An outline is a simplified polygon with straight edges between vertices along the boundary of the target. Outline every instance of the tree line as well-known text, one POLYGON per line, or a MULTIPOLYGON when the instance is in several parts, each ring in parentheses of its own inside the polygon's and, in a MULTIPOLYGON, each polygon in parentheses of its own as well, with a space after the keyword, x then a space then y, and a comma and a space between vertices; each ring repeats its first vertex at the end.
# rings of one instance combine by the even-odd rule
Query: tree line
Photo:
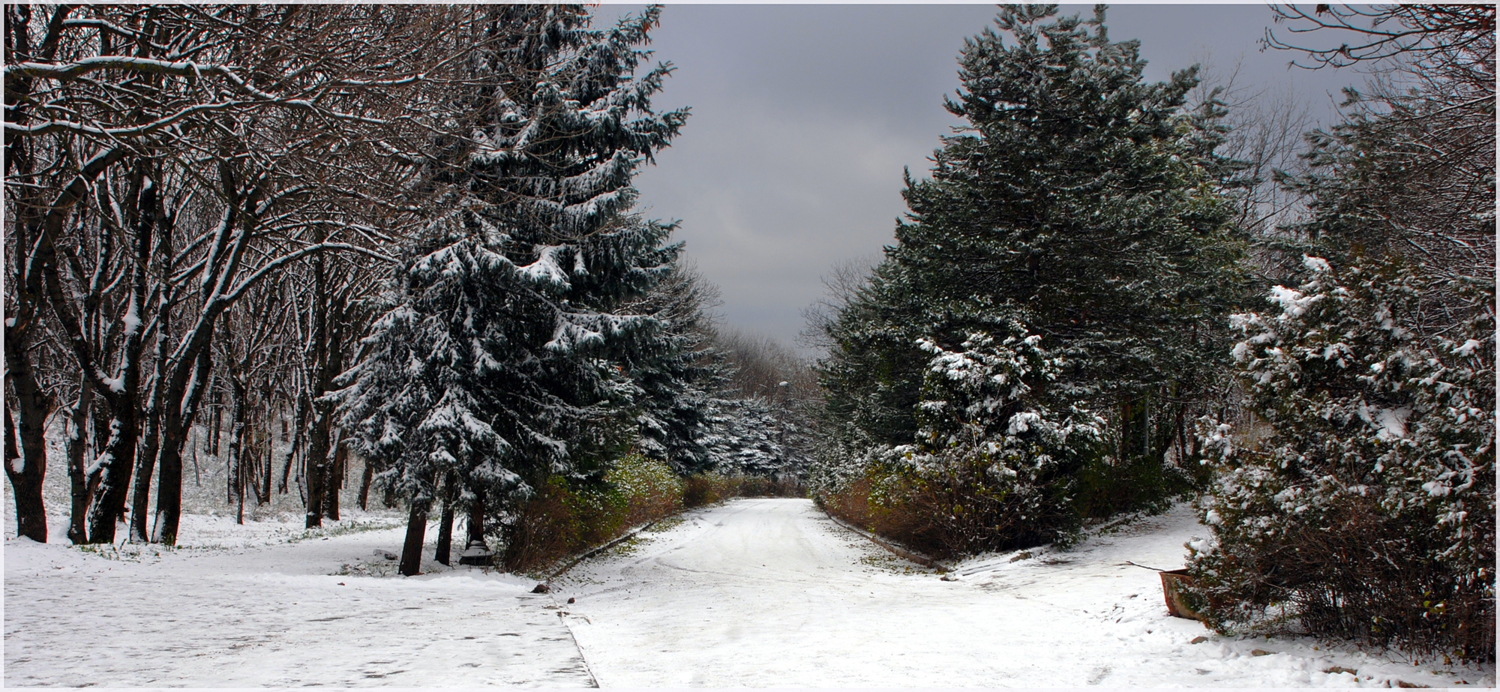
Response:
POLYGON ((1293 631, 1364 639, 1430 655, 1494 659, 1494 7, 1272 8, 1291 32, 1349 30, 1364 41, 1306 53, 1316 66, 1385 59, 1372 86, 1347 92, 1340 124, 1297 137, 1295 112, 1233 111, 1230 90, 1206 87, 1193 67, 1157 84, 1145 81, 1138 42, 1109 40, 1102 6, 1089 19, 1059 15, 1052 5, 1002 8, 993 27, 966 41, 959 59, 962 89, 943 105, 965 124, 943 140, 927 178, 906 178, 907 211, 883 257, 867 272, 837 274, 832 298, 813 314, 812 329, 829 351, 817 368, 826 396, 812 490, 826 509, 916 547, 948 556, 1074 540, 1083 523, 1125 511, 1162 509, 1175 498, 1192 497, 1211 538, 1193 545, 1189 560, 1203 617, 1223 631, 1293 631))
MULTIPOLYGON (((337 484, 362 459, 361 505, 374 487, 423 516, 434 499, 466 509, 476 534, 504 532, 503 517, 553 477, 598 484, 612 461, 631 448, 679 473, 793 472, 805 457, 745 436, 744 412, 787 406, 774 393, 745 390, 737 362, 760 352, 726 343, 714 319, 715 288, 683 263, 669 224, 635 212, 634 173, 677 135, 689 113, 651 108, 672 66, 644 67, 657 7, 599 29, 579 6, 11 6, 5 9, 6 471, 15 492, 19 535, 47 540, 43 493, 49 435, 60 434, 71 491, 68 537, 77 543, 110 543, 124 519, 130 541, 176 543, 180 523, 184 454, 200 436, 228 468, 228 499, 239 507, 295 490, 304 497, 308 528, 339 517, 337 484), (278 459, 272 441, 278 426, 290 450, 278 459)), ((795 431, 793 418, 772 416, 772 424, 795 431)))

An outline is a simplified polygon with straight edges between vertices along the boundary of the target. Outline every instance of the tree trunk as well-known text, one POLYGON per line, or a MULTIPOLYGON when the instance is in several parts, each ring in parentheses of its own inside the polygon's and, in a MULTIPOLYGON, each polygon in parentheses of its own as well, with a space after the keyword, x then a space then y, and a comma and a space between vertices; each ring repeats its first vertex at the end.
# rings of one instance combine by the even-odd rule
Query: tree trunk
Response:
POLYGON ((363 462, 364 469, 363 470, 359 495, 359 503, 361 511, 367 511, 368 507, 369 492, 371 488, 374 472, 373 464, 370 459, 366 458, 363 462))
POLYGON ((451 499, 444 502, 440 523, 436 549, 435 561, 444 565, 451 565, 450 558, 452 539, 452 529, 454 521, 454 510, 451 499))
POLYGON ((220 437, 222 433, 223 421, 223 415, 222 392, 215 389, 211 389, 213 400, 210 411, 208 428, 207 453, 216 458, 220 455, 220 437))
POLYGON ((167 545, 175 545, 181 512, 182 453, 187 431, 191 429, 203 391, 202 383, 206 383, 212 365, 211 350, 205 342, 194 358, 194 373, 191 377, 190 384, 175 388, 177 395, 168 398, 163 423, 158 466, 159 470, 156 539, 167 545))
POLYGON ((454 509, 453 504, 455 493, 455 477, 453 473, 446 474, 443 495, 443 505, 436 548, 435 561, 445 565, 451 565, 450 558, 452 538, 452 528, 454 520, 454 509))
MULTIPOLYGON (((130 537, 133 542, 142 543, 148 542, 147 522, 150 485, 158 455, 157 450, 160 440, 163 389, 165 384, 167 339, 157 338, 151 358, 153 371, 144 408, 144 420, 141 425, 140 446, 136 453, 135 482, 131 505, 130 537)), ((149 179, 149 171, 143 166, 139 174, 143 182, 143 189, 136 201, 138 218, 136 265, 146 267, 152 258, 152 244, 157 230, 157 219, 162 216, 157 200, 156 187, 149 179)), ((158 299, 157 314, 157 334, 170 334, 171 301, 164 291, 158 299)), ((170 229, 160 235, 158 252, 161 258, 161 270, 166 276, 171 274, 172 243, 170 229)), ((139 288, 145 296, 145 282, 139 288)))
POLYGON ((145 420, 136 457, 135 479, 131 501, 130 538, 132 542, 143 543, 149 542, 148 524, 150 483, 155 469, 160 433, 160 381, 159 376, 161 363, 158 358, 158 378, 151 388, 150 401, 145 412, 145 420))
POLYGON ((407 576, 414 576, 420 574, 420 566, 427 518, 431 500, 412 500, 408 524, 399 569, 400 574, 407 576))
POLYGON ((320 527, 323 513, 324 485, 328 475, 330 442, 329 419, 326 405, 314 402, 313 428, 311 432, 304 476, 306 480, 307 492, 305 522, 305 528, 320 527))
POLYGON ((324 482, 323 517, 333 521, 339 521, 340 491, 342 487, 343 467, 347 460, 347 441, 340 439, 334 446, 333 460, 328 466, 328 475, 324 482))
POLYGON ((1149 423, 1145 396, 1138 395, 1121 401, 1120 408, 1121 413, 1120 444, 1119 454, 1121 463, 1128 463, 1147 457, 1149 449, 1149 423))
POLYGON ((246 386, 230 365, 227 381, 230 386, 231 399, 230 436, 226 456, 226 486, 228 503, 237 507, 237 524, 243 524, 243 495, 244 487, 242 470, 244 453, 247 410, 245 403, 246 386))
POLYGON ((293 429, 292 440, 289 445, 278 488, 279 494, 287 494, 289 490, 288 485, 295 458, 302 453, 303 442, 302 440, 304 425, 306 405, 306 394, 299 394, 293 416, 293 429))
POLYGON ((5 469, 13 488, 18 530, 18 535, 44 544, 47 540, 47 529, 45 507, 42 496, 42 483, 45 467, 44 463, 37 463, 32 455, 23 456, 17 446, 15 433, 18 426, 12 424, 10 416, 6 414, 5 469))
MULTIPOLYGON (((88 514, 88 540, 94 544, 109 544, 114 542, 117 521, 123 513, 131 477, 138 436, 133 401, 130 397, 121 397, 125 404, 114 408, 111 416, 109 437, 90 482, 98 484, 88 514)), ((127 393, 132 389, 127 385, 127 393)))
MULTIPOLYGON (((316 255, 311 259, 313 286, 311 301, 311 331, 312 369, 308 382, 313 417, 306 472, 308 491, 306 515, 306 528, 321 526, 324 485, 328 476, 331 416, 330 404, 320 400, 331 384, 332 377, 329 373, 330 333, 328 322, 329 307, 325 266, 322 256, 316 255)), ((322 235, 315 230, 314 241, 322 241, 322 235)))
POLYGON ((90 500, 90 490, 86 477, 87 422, 91 414, 93 389, 87 382, 83 382, 77 399, 70 411, 66 444, 71 497, 70 520, 67 536, 74 545, 87 543, 86 513, 90 500))
MULTIPOLYGON (((258 493, 258 501, 262 504, 269 504, 271 500, 271 493, 274 462, 274 446, 268 438, 265 450, 261 489, 258 493)), ((282 440, 286 440, 285 420, 282 418, 282 440)), ((269 396, 265 401, 270 401, 269 396)))
MULTIPOLYGON (((16 419, 5 414, 5 471, 15 494, 18 534, 43 542, 47 540, 45 509, 41 493, 46 468, 45 449, 45 422, 50 405, 30 361, 31 331, 40 322, 43 303, 52 303, 65 329, 68 343, 82 363, 93 365, 81 330, 70 309, 71 305, 58 284, 55 239, 62 231, 75 205, 89 193, 92 181, 126 155, 123 146, 93 157, 49 205, 38 204, 41 200, 32 197, 7 231, 13 234, 19 276, 7 276, 8 305, 4 330, 7 379, 17 400, 16 419)), ((30 174, 33 161, 22 137, 7 138, 7 170, 30 174)), ((6 78, 6 109, 19 108, 30 89, 30 80, 6 78)), ((134 384, 131 373, 139 350, 139 340, 127 337, 121 350, 125 373, 121 374, 127 390, 134 384)), ((94 386, 96 368, 84 367, 81 386, 94 386)), ((14 33, 7 26, 7 39, 28 33, 23 29, 14 33)), ((17 48, 23 53, 30 53, 22 37, 17 48)), ((132 296, 133 306, 139 306, 139 292, 132 296)), ((59 10, 54 19, 61 19, 68 10, 59 10)), ((44 42, 55 46, 55 37, 44 42)), ((113 521, 107 533, 113 536, 113 521)), ((127 462, 123 475, 131 471, 127 462)), ((132 278, 140 278, 138 269, 132 278)))
MULTIPOLYGON (((46 466, 45 451, 45 421, 49 411, 49 402, 37 379, 27 353, 30 327, 35 323, 19 324, 16 317, 10 317, 5 326, 6 376, 17 400, 14 421, 9 411, 5 416, 5 471, 12 486, 16 508, 18 535, 44 543, 47 539, 46 518, 41 488, 46 466)), ((82 387, 91 386, 86 381, 82 387)))

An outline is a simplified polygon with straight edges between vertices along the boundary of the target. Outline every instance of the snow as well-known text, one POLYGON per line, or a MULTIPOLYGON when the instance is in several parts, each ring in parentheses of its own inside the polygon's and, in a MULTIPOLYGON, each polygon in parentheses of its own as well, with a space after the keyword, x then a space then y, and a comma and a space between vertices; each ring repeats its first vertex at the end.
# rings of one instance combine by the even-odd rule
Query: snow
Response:
POLYGON ((1285 316, 1289 318, 1296 318, 1304 314, 1309 307, 1321 297, 1317 295, 1307 296, 1296 290, 1277 285, 1272 288, 1268 298, 1273 302, 1281 306, 1285 316))
POLYGON ((1386 441, 1403 438, 1407 436, 1406 422, 1411 415, 1411 407, 1398 407, 1380 409, 1376 420, 1381 429, 1377 434, 1377 438, 1386 441))
POLYGON ((647 687, 749 686, 928 687, 1184 686, 1205 687, 1395 686, 1396 680, 1429 685, 1494 684, 1493 667, 1432 669, 1307 639, 1234 638, 1216 635, 1197 622, 1168 616, 1157 573, 1125 561, 1166 569, 1182 567, 1186 540, 1208 533, 1185 506, 1088 539, 1069 552, 1046 549, 986 556, 956 565, 954 582, 893 556, 836 525, 805 499, 753 499, 689 513, 679 525, 575 568, 553 586, 556 599, 577 598, 565 615, 600 686, 647 687))
POLYGON ((25 466, 24 458, 16 457, 12 457, 8 462, 11 472, 15 474, 19 474, 23 473, 25 466))
POLYGON ((1314 256, 1304 255, 1303 260, 1304 265, 1308 271, 1316 273, 1326 273, 1331 272, 1331 268, 1328 262, 1323 258, 1314 256))
POLYGON ((5 540, 5 686, 387 686, 408 687, 549 686, 956 686, 1338 686, 1494 684, 1493 667, 1437 669, 1307 640, 1220 637, 1195 622, 1167 616, 1157 574, 1124 561, 1163 568, 1181 567, 1184 540, 1207 533, 1185 507, 1089 537, 1075 549, 987 555, 958 564, 948 580, 887 553, 829 520, 806 499, 752 499, 689 512, 571 570, 546 594, 531 594, 532 579, 467 567, 449 569, 431 562, 432 530, 421 577, 394 577, 403 530, 401 510, 352 511, 322 530, 303 531, 290 507, 235 526, 232 517, 184 514, 181 548, 123 545, 86 549, 65 544, 62 516, 49 517, 54 543, 5 540))
MULTIPOLYGON (((124 334, 128 336, 136 334, 141 324, 141 320, 139 317, 135 300, 131 299, 127 311, 122 318, 122 322, 124 327, 124 334)), ((112 390, 114 385, 111 385, 112 390)))
POLYGON ((433 573, 413 578, 392 577, 396 564, 383 553, 399 553, 404 526, 394 517, 338 522, 331 528, 304 534, 289 522, 250 522, 238 528, 231 519, 185 514, 182 536, 198 543, 173 550, 157 546, 92 549, 11 539, 5 542, 5 686, 177 686, 200 687, 381 686, 422 687, 507 685, 590 686, 587 668, 549 598, 531 594, 532 580, 470 568, 449 571, 431 561, 431 545, 423 569, 433 573))
POLYGON ((534 263, 518 267, 519 271, 531 280, 561 286, 568 286, 568 275, 559 265, 557 256, 570 248, 566 246, 545 246, 539 249, 539 257, 534 263))
POLYGON ((124 377, 123 375, 119 377, 105 377, 101 378, 103 383, 107 386, 109 390, 115 393, 124 393, 124 377))

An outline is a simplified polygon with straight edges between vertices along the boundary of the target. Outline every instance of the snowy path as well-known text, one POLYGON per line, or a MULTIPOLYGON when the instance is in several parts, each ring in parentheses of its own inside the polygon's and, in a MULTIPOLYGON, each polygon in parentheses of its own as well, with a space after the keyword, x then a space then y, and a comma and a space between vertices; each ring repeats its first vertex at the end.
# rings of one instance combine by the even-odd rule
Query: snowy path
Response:
POLYGON ((1181 566, 1184 540, 1201 529, 1186 510, 1143 520, 1067 551, 991 556, 959 565, 955 582, 905 562, 835 525, 805 500, 739 500, 694 512, 575 568, 547 595, 532 595, 530 579, 425 563, 422 577, 393 578, 394 564, 375 553, 400 549, 399 513, 365 515, 309 537, 289 517, 237 526, 227 518, 185 514, 183 532, 195 545, 175 550, 87 551, 61 543, 41 545, 13 538, 4 541, 4 686, 214 687, 369 686, 431 687, 542 686, 776 686, 952 687, 957 686, 1380 686, 1397 681, 1442 686, 1463 682, 1494 686, 1493 667, 1440 673, 1351 651, 1315 650, 1311 641, 1222 639, 1195 622, 1167 617, 1156 573, 1122 564, 1127 560, 1163 568, 1181 566))
POLYGON ((41 545, 15 538, 5 541, 4 686, 138 686, 245 687, 337 686, 464 687, 502 685, 587 687, 592 682, 570 635, 547 597, 530 595, 531 580, 464 569, 411 578, 334 575, 345 563, 390 569, 374 550, 399 550, 402 529, 392 528, 268 546, 166 551, 134 561, 111 560, 64 545, 41 545))
POLYGON ((1036 551, 1032 557, 993 556, 959 565, 957 581, 946 581, 897 559, 834 524, 807 500, 759 499, 689 513, 683 523, 649 537, 624 554, 607 555, 578 566, 556 585, 556 600, 578 599, 565 607, 575 636, 601 686, 859 686, 863 687, 1040 686, 1383 686, 1396 680, 1448 687, 1460 679, 1493 686, 1493 671, 1459 670, 1454 678, 1351 651, 1315 650, 1313 641, 1239 640, 1215 636, 1196 622, 1168 617, 1156 572, 1123 564, 1127 560, 1164 569, 1182 566, 1183 544, 1199 527, 1185 508, 1088 541, 1069 552, 1036 551), (1359 673, 1327 673, 1336 665, 1359 673))

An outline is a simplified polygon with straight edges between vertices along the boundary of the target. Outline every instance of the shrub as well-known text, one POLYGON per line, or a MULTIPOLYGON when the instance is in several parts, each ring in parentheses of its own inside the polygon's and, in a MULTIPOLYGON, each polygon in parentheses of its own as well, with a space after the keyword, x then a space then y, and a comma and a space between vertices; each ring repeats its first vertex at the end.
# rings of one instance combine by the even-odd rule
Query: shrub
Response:
POLYGON ((516 508, 506 525, 506 532, 501 560, 506 569, 515 572, 528 572, 551 563, 569 554, 581 533, 581 522, 575 512, 573 495, 563 477, 554 476, 538 488, 531 497, 516 508))
POLYGON ((712 505, 733 496, 735 488, 733 481, 728 477, 715 474, 696 474, 686 479, 683 500, 684 507, 693 508, 712 505))
POLYGON ((599 481, 589 483, 580 479, 571 484, 561 476, 553 476, 528 500, 520 505, 507 525, 502 562, 510 571, 524 572, 540 569, 566 557, 617 538, 634 526, 671 515, 683 507, 684 483, 664 464, 633 453, 614 463, 599 481))
POLYGON ((870 457, 875 471, 866 473, 867 485, 850 485, 857 497, 837 498, 832 504, 864 517, 866 527, 914 547, 943 556, 1035 545, 1072 533, 1079 521, 1073 498, 1077 473, 1089 460, 1098 458, 1105 421, 1076 405, 1053 400, 1045 394, 1064 362, 1041 347, 1041 337, 1029 333, 1021 321, 995 319, 983 330, 967 330, 956 348, 945 347, 939 340, 924 338, 918 344, 929 356, 918 412, 917 444, 882 448, 870 457))
POLYGON ((1154 456, 1140 456, 1120 461, 1110 457, 1099 456, 1086 462, 1077 476, 1073 503, 1080 518, 1087 520, 1104 519, 1123 512, 1139 511, 1154 514, 1167 511, 1175 500, 1192 498, 1207 482, 1196 477, 1194 472, 1166 463, 1154 456))
POLYGON ((796 478, 792 476, 740 476, 733 479, 736 486, 734 495, 740 497, 805 497, 806 490, 803 484, 796 478))
POLYGON ((997 471, 997 465, 980 453, 953 451, 941 461, 922 469, 904 468, 887 471, 871 471, 837 492, 820 495, 820 503, 829 513, 875 533, 940 558, 986 551, 1030 547, 1064 538, 1076 531, 1080 518, 1069 503, 1068 492, 1071 485, 1064 477, 1043 482, 1019 482, 997 471))
POLYGON ((1492 660, 1495 652, 1494 570, 1495 564, 1494 321, 1485 312, 1441 336, 1423 340, 1403 321, 1424 291, 1417 279, 1395 262, 1351 267, 1341 275, 1320 258, 1305 259, 1310 278, 1296 290, 1277 287, 1272 297, 1279 310, 1235 316, 1246 338, 1234 350, 1253 411, 1266 420, 1273 432, 1254 446, 1236 446, 1228 425, 1206 419, 1200 432, 1204 445, 1218 451, 1218 479, 1199 506, 1215 540, 1192 546, 1191 566, 1209 604, 1208 615, 1220 630, 1283 622, 1312 634, 1362 639, 1415 652, 1492 660))
POLYGON ((667 516, 682 510, 685 484, 665 463, 651 460, 638 454, 631 454, 618 462, 604 477, 605 482, 623 501, 623 526, 628 527, 667 516))

